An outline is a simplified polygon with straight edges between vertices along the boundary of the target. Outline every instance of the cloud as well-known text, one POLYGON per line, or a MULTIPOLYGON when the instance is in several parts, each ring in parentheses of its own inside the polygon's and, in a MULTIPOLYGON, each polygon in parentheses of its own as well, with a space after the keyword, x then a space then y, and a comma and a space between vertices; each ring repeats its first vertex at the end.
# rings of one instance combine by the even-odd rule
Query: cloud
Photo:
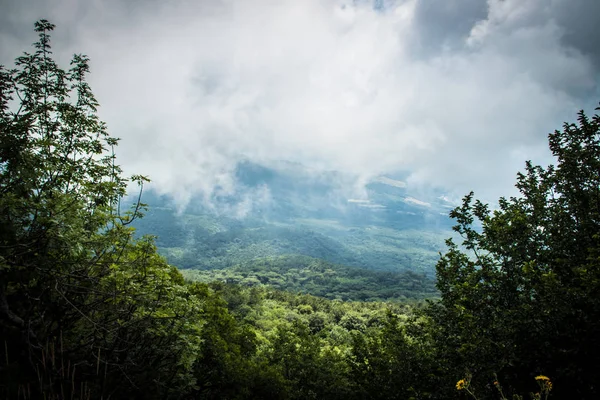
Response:
POLYGON ((209 201, 219 194, 236 192, 235 165, 243 159, 274 166, 281 160, 298 162, 316 170, 339 170, 357 177, 357 182, 398 171, 409 172, 408 185, 434 185, 459 194, 474 189, 488 199, 511 192, 515 174, 526 158, 543 163, 550 161, 546 148, 547 133, 573 119, 578 108, 590 110, 598 98, 598 55, 591 39, 600 33, 596 3, 590 1, 548 0, 446 0, 442 6, 432 0, 379 1, 376 8, 368 1, 318 0, 244 0, 143 2, 63 0, 36 3, 24 0, 2 17, 1 60, 18 55, 7 50, 24 49, 32 40, 30 25, 45 12, 57 25, 54 49, 66 48, 60 58, 73 51, 88 53, 92 61, 91 84, 102 106, 100 113, 114 135, 123 138, 118 154, 127 171, 149 174, 157 187, 184 202, 199 194, 209 201))

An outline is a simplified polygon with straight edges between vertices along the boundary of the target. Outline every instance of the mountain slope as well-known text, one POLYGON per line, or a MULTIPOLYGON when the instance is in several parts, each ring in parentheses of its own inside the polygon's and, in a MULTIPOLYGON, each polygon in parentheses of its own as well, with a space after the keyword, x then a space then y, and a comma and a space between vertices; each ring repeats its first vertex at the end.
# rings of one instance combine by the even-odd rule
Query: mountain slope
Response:
POLYGON ((409 299, 416 300, 438 296, 433 281, 422 274, 406 271, 401 273, 391 272, 373 271, 329 263, 322 260, 304 256, 282 256, 257 259, 227 268, 207 270, 183 270, 183 275, 188 279, 206 282, 218 281, 249 286, 267 285, 279 290, 305 293, 330 299, 372 301, 400 301, 405 302, 409 299))
POLYGON ((444 239, 451 235, 448 217, 449 203, 440 196, 431 196, 422 200, 413 195, 402 181, 382 176, 368 184, 361 198, 351 198, 355 191, 348 189, 349 179, 336 172, 314 174, 293 164, 277 170, 250 163, 239 165, 237 173, 238 187, 234 193, 218 197, 210 207, 195 198, 182 213, 169 199, 151 192, 145 198, 151 209, 145 218, 136 222, 139 233, 156 233, 158 247, 171 263, 183 269, 223 269, 267 257, 301 255, 325 260, 332 263, 381 271, 414 271, 432 277, 439 252, 444 249, 444 239), (249 209, 243 215, 230 211, 242 203, 249 209), (250 196, 258 190, 269 195, 257 200, 250 196))

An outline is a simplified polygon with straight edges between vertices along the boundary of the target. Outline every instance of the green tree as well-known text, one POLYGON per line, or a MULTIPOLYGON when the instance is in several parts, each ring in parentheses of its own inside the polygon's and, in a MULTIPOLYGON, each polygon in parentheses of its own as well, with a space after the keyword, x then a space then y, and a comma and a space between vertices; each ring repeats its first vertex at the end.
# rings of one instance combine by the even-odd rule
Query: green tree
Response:
POLYGON ((437 321, 439 330, 440 358, 446 361, 448 379, 459 379, 466 369, 473 374, 476 387, 483 387, 493 380, 493 373, 497 373, 505 386, 522 393, 535 388, 530 386, 532 374, 541 373, 552 377, 556 395, 561 398, 597 398, 600 376, 595 366, 600 360, 600 257, 600 117, 596 115, 590 119, 581 111, 577 124, 565 124, 562 130, 549 134, 549 147, 556 159, 556 164, 543 168, 527 161, 525 173, 518 173, 516 186, 521 196, 500 199, 496 210, 479 201, 474 201, 472 192, 464 198, 463 204, 450 213, 457 223, 454 229, 463 237, 462 247, 448 239, 449 248, 437 264, 438 287, 442 296, 440 303, 431 307, 429 313, 437 321))
POLYGON ((411 327, 401 322, 398 316, 388 310, 382 329, 371 329, 363 334, 354 331, 352 354, 349 361, 351 368, 351 380, 356 398, 367 399, 402 399, 429 398, 435 387, 427 369, 433 364, 431 357, 430 344, 425 341, 426 335, 413 336, 407 328, 411 327))
POLYGON ((193 368, 200 344, 202 298, 188 291, 180 274, 159 256, 151 239, 134 240, 131 223, 145 206, 138 201, 132 210, 121 213, 119 205, 130 180, 142 185, 146 178, 139 175, 126 180, 115 160, 114 149, 119 141, 110 136, 96 114, 98 105, 86 80, 90 65, 87 56, 75 55, 68 70, 61 69, 51 57, 50 33, 55 27, 47 21, 41 20, 34 25, 40 39, 34 44, 35 51, 18 57, 14 69, 0 68, 0 322, 0 395, 7 398, 30 397, 59 398, 137 398, 180 397, 195 387, 193 368))

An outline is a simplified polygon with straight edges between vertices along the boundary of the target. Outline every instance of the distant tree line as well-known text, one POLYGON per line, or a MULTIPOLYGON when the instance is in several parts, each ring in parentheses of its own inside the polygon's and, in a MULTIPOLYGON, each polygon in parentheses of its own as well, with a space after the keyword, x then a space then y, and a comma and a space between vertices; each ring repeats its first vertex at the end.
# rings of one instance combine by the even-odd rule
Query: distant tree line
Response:
POLYGON ((434 281, 423 274, 416 273, 411 271, 395 272, 374 271, 334 264, 307 256, 292 255, 286 256, 260 258, 227 268, 206 270, 188 269, 181 271, 185 278, 196 281, 207 282, 218 281, 248 286, 267 285, 276 289, 315 295, 330 299, 372 301, 397 301, 408 302, 434 298, 438 295, 434 281))

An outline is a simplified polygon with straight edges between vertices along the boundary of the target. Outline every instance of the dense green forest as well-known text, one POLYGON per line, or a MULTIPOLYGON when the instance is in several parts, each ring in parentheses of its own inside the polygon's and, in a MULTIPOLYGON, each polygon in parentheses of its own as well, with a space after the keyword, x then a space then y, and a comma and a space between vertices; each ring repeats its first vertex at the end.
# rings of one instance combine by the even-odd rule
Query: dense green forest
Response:
MULTIPOLYGON (((373 213, 354 209, 348 212, 352 218, 347 215, 338 215, 331 209, 325 217, 317 218, 314 213, 301 217, 295 217, 302 209, 301 205, 289 205, 296 196, 290 194, 277 200, 289 204, 283 212, 264 212, 269 218, 246 217, 242 220, 224 215, 215 215, 202 210, 188 210, 179 213, 176 207, 150 191, 143 199, 151 206, 146 217, 133 222, 138 234, 158 235, 156 242, 160 252, 171 263, 183 269, 221 269, 252 261, 258 258, 297 255, 323 259, 332 263, 381 271, 418 271, 433 277, 435 263, 451 229, 435 228, 422 217, 412 217, 422 224, 420 228, 409 218, 404 215, 398 219, 397 209, 389 210, 392 215, 386 223, 374 217, 373 213)), ((391 209, 395 204, 387 204, 391 209)))
POLYGON ((251 286, 267 285, 276 289, 315 295, 330 299, 372 301, 405 301, 432 298, 437 295, 434 282, 425 275, 407 271, 401 273, 395 272, 372 271, 359 268, 333 264, 322 260, 304 256, 282 256, 258 259, 227 268, 206 270, 186 269, 181 271, 184 277, 191 280, 209 283, 215 281, 251 286))
MULTIPOLYGON (((355 282, 364 285, 354 295, 372 287, 385 288, 384 279, 397 279, 386 287, 402 290, 403 276, 370 275, 367 280, 353 282, 352 271, 312 259, 267 259, 250 266, 251 277, 235 269, 206 277, 235 280, 239 283, 188 281, 158 253, 152 237, 138 237, 130 225, 146 211, 142 202, 125 211, 119 207, 130 182, 145 183, 145 176, 124 177, 114 157, 118 142, 96 115, 98 105, 88 84, 89 59, 76 54, 68 70, 61 69, 51 57, 50 34, 54 26, 43 19, 34 25, 39 37, 32 51, 18 58, 13 69, 0 68, 0 386, 0 397, 8 399, 170 399, 363 399, 534 398, 595 399, 599 397, 600 321, 600 116, 579 114, 578 121, 548 135, 555 164, 544 168, 526 162, 525 171, 516 176, 520 197, 501 198, 495 210, 475 199, 471 192, 451 214, 461 241, 450 240, 436 265, 438 298, 425 302, 351 302, 298 293, 322 279, 335 281, 348 293, 355 282), (247 278, 277 281, 281 290, 265 285, 242 285, 247 278)), ((396 299, 376 291, 370 298, 396 299)), ((419 292, 430 293, 430 288, 421 285, 419 292)), ((413 284, 423 285, 416 274, 413 284)))

